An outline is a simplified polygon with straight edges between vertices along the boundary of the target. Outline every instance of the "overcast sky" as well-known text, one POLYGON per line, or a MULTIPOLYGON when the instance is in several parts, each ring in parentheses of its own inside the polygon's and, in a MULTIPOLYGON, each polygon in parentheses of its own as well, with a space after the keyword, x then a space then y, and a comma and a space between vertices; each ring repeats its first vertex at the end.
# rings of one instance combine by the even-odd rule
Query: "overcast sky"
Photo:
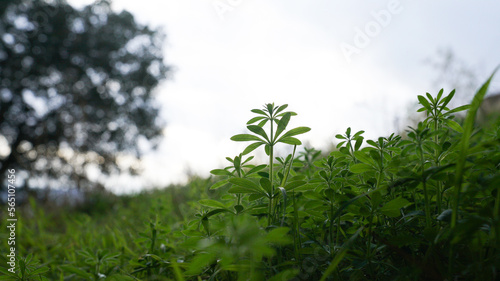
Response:
MULTIPOLYGON (((439 74, 426 60, 430 59, 439 60, 438 50, 450 49, 483 82, 500 62, 500 2, 491 0, 487 1, 433 1, 385 0, 381 1, 229 0, 115 0, 112 7, 117 11, 125 9, 133 13, 140 23, 162 27, 167 36, 165 49, 166 63, 174 67, 173 75, 157 91, 157 99, 164 107, 163 116, 167 122, 164 140, 158 151, 145 158, 145 181, 123 179, 117 182, 110 188, 117 191, 136 190, 141 186, 161 186, 186 180, 187 170, 207 177, 209 170, 227 165, 225 156, 233 157, 241 152, 246 144, 230 142, 231 135, 246 132, 245 123, 253 116, 250 110, 266 103, 289 104, 289 109, 298 113, 289 126, 309 126, 312 130, 301 138, 303 142, 318 148, 325 148, 332 144, 335 134, 344 132, 347 127, 366 131, 365 136, 371 138, 388 135, 396 130, 396 125, 403 128, 407 112, 418 95, 427 92, 435 95, 440 88, 451 91, 447 83, 433 83, 439 74)), ((89 0, 71 0, 77 6, 93 2, 89 0)), ((500 89, 498 76, 491 85, 495 89, 500 89)), ((473 93, 459 93, 469 100, 473 93)))

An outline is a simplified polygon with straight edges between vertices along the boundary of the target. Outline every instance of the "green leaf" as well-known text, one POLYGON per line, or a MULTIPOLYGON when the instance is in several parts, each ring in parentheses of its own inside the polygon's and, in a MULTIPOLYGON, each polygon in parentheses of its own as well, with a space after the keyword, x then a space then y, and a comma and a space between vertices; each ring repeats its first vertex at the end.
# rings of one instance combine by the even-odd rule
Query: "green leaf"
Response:
POLYGON ((309 184, 305 184, 301 186, 297 187, 292 190, 294 190, 298 192, 305 191, 313 190, 320 184, 316 183, 307 183, 309 184))
POLYGON ((418 99, 420 103, 421 104, 425 107, 428 112, 431 112, 432 110, 430 103, 428 102, 426 98, 421 95, 418 95, 418 99))
POLYGON ((288 104, 285 104, 281 106, 276 110, 275 114, 278 114, 279 113, 288 107, 288 104))
POLYGON ((36 269, 31 272, 30 271, 31 276, 42 274, 47 272, 51 269, 48 268, 50 267, 44 266, 36 269))
POLYGON ((279 142, 292 145, 300 145, 302 144, 301 141, 296 138, 292 137, 287 137, 285 138, 280 138, 279 142))
MULTIPOLYGON (((455 94, 455 88, 452 92, 441 101, 442 103, 439 110, 442 112, 445 108, 447 105, 452 99, 455 94)), ((443 92, 443 90, 442 88, 438 95, 437 99, 439 100, 439 99, 443 92)))
POLYGON ((381 213, 389 217, 397 217, 401 215, 400 210, 402 208, 407 206, 411 204, 409 201, 401 197, 398 197, 386 203, 380 210, 381 213))
POLYGON ((13 273, 2 267, 0 267, 0 273, 6 274, 11 276, 10 277, 8 276, 0 276, 0 280, 13 280, 10 278, 14 277, 18 276, 17 275, 13 273))
POLYGON ((246 147, 242 153, 244 155, 245 155, 251 152, 262 145, 265 144, 262 140, 261 142, 256 142, 251 144, 246 147))
POLYGON ((375 167, 376 165, 380 167, 380 164, 382 160, 381 157, 380 152, 374 149, 370 149, 372 150, 369 150, 369 155, 373 161, 375 167))
POLYGON ((463 128, 458 123, 454 121, 449 119, 445 119, 445 122, 448 126, 449 127, 459 133, 463 133, 463 128))
MULTIPOLYGON (((440 100, 440 98, 441 98, 444 91, 444 89, 441 89, 438 94, 436 100, 440 100)), ((451 95, 450 100, 451 98, 454 94, 455 90, 453 90, 452 93, 445 98, 447 98, 451 95)))
POLYGON ((248 125, 247 127, 250 131, 263 137, 268 143, 269 141, 269 139, 266 133, 262 127, 255 125, 248 125))
POLYGON ((311 190, 312 191, 305 191, 303 194, 304 197, 311 200, 323 200, 323 196, 320 194, 316 192, 311 190))
POLYGON ((241 213, 244 209, 245 208, 241 205, 235 205, 234 208, 237 213, 241 213))
POLYGON ((271 116, 274 116, 274 103, 269 103, 267 104, 266 105, 267 110, 271 116))
POLYGON ((210 173, 214 175, 221 176, 232 176, 232 173, 226 170, 222 169, 213 169, 215 170, 211 170, 210 173))
POLYGON ((265 115, 263 116, 268 116, 264 111, 257 109, 252 109, 251 112, 258 114, 265 115))
POLYGON ((336 134, 335 136, 337 139, 341 139, 345 140, 346 138, 340 134, 336 134))
MULTIPOLYGON (((364 151, 355 151, 354 154, 355 157, 360 161, 366 164, 368 164, 374 166, 375 166, 375 163, 371 157, 364 151)), ((365 150, 364 148, 363 150, 365 150)))
POLYGON ((254 157, 255 156, 251 156, 249 157, 245 160, 242 162, 242 166, 243 165, 247 163, 253 159, 254 157))
POLYGON ((374 169, 372 166, 364 163, 358 163, 350 166, 349 170, 353 173, 357 174, 366 172, 371 171, 375 170, 374 169))
POLYGON ((247 171, 246 175, 249 175, 257 172, 262 170, 266 167, 268 166, 264 164, 260 165, 254 167, 247 171))
POLYGON ((216 189, 221 187, 227 184, 228 184, 228 179, 224 179, 226 180, 222 180, 217 182, 210 187, 210 189, 216 189))
POLYGON ((272 186, 270 180, 267 178, 261 178, 259 182, 264 191, 270 196, 273 194, 271 194, 272 186))
POLYGON ((338 149, 339 148, 347 142, 345 141, 341 141, 343 142, 338 143, 336 147, 338 149))
POLYGON ((229 182, 235 185, 243 188, 248 191, 245 192, 235 192, 238 193, 263 193, 263 191, 257 184, 252 181, 248 179, 242 178, 233 178, 229 179, 229 182))
POLYGON ((266 118, 264 119, 260 122, 259 121, 258 126, 263 127, 264 127, 264 125, 270 120, 266 118))
POLYGON ((373 192, 371 196, 371 201, 372 205, 374 208, 378 207, 378 206, 383 200, 381 193, 378 191, 374 192, 373 192))
POLYGON ((294 189, 304 185, 307 183, 304 181, 299 180, 297 181, 292 181, 285 185, 285 187, 284 187, 287 191, 294 190, 294 189))
POLYGON ((426 93, 426 95, 429 101, 434 104, 435 102, 434 98, 428 93, 426 93))
POLYGON ((234 159, 234 162, 233 162, 235 170, 239 172, 240 170, 241 172, 241 156, 240 158, 241 154, 240 156, 236 156, 234 159))
POLYGON ((378 148, 379 147, 377 143, 375 142, 376 141, 370 140, 365 141, 372 146, 376 148, 378 148))
POLYGON ((356 152, 361 146, 363 142, 364 138, 362 137, 358 137, 356 140, 355 147, 356 152))
POLYGON ((205 222, 208 223, 208 221, 207 219, 212 216, 220 213, 227 212, 232 213, 229 209, 225 208, 218 208, 220 209, 215 209, 209 212, 203 216, 203 219, 207 221, 205 222))
POLYGON ((266 155, 268 155, 269 157, 270 153, 270 146, 267 144, 265 144, 265 151, 266 155))
POLYGON ((289 228, 285 227, 280 227, 273 229, 267 233, 266 238, 268 242, 274 243, 282 245, 289 244, 292 242, 292 239, 287 235, 290 230, 289 228))
POLYGON ((259 141, 263 142, 265 141, 255 135, 245 134, 239 134, 232 137, 231 136, 231 140, 236 141, 259 141))
MULTIPOLYGON (((250 194, 248 197, 248 201, 250 202, 266 197, 265 193, 258 193, 260 194, 255 193, 254 194, 250 194)), ((249 208, 254 208, 252 207, 251 207, 249 208)), ((247 210, 248 212, 248 209, 247 210)))
POLYGON ((366 131, 360 130, 362 131, 359 131, 353 135, 353 139, 355 139, 359 137, 359 136, 365 132, 366 131))
POLYGON ((291 115, 290 113, 285 113, 281 119, 279 120, 276 132, 275 133, 274 139, 275 139, 285 130, 287 125, 288 125, 289 121, 290 121, 291 115))
POLYGON ((261 120, 266 118, 267 117, 259 116, 257 117, 255 117, 251 119, 247 122, 247 125, 249 125, 261 120))
POLYGON ((288 131, 284 134, 282 135, 280 139, 286 138, 289 137, 294 136, 305 133, 311 130, 310 128, 306 127, 298 127, 293 129, 292 129, 288 131))
POLYGON ((446 112, 445 115, 450 115, 454 113, 466 110, 470 108, 470 105, 463 105, 461 106, 460 106, 446 112))
POLYGON ((328 178, 328 176, 325 170, 321 170, 323 171, 319 171, 319 173, 320 177, 324 179, 326 181, 330 180, 328 178))
POLYGON ((203 199, 198 201, 198 203, 201 205, 213 208, 221 208, 225 209, 227 207, 224 204, 218 201, 210 199, 203 199))
POLYGON ((452 213, 452 209, 445 209, 437 218, 437 220, 446 222, 450 222, 451 220, 452 213))
MULTIPOLYGON (((227 192, 233 194, 240 194, 238 193, 245 194, 262 194, 259 192, 258 192, 253 189, 245 187, 233 185, 233 186, 228 189, 227 192)), ((263 192, 262 192, 263 195, 265 193, 263 192)))
POLYGON ((63 265, 59 267, 63 270, 63 271, 75 274, 78 276, 89 279, 93 279, 93 275, 82 270, 73 266, 67 265, 63 265))

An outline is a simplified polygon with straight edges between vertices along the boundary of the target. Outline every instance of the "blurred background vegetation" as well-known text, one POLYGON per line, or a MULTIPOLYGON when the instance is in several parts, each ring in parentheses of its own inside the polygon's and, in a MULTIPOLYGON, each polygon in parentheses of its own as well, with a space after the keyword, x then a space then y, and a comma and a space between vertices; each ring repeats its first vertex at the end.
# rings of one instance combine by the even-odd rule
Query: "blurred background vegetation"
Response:
POLYGON ((0 3, 0 102, 0 182, 5 182, 6 169, 16 169, 17 185, 19 189, 42 188, 90 190, 102 189, 108 176, 124 173, 137 174, 140 170, 138 163, 145 150, 154 148, 160 140, 165 123, 158 115, 160 108, 154 97, 154 90, 168 75, 171 68, 164 63, 163 47, 164 35, 161 30, 138 24, 129 12, 116 13, 111 10, 109 0, 98 1, 82 9, 76 9, 64 1, 5 0, 0 3), (124 158, 128 160, 129 165, 120 165, 124 158))

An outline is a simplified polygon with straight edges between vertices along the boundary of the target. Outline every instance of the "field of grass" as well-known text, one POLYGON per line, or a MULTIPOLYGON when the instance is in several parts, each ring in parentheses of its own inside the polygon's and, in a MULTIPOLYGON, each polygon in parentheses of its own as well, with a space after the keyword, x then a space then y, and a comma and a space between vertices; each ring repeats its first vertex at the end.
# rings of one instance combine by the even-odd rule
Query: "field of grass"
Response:
POLYGON ((453 109, 447 107, 455 92, 418 96, 421 112, 427 113, 427 118, 401 136, 395 134, 366 141, 362 131, 354 132, 349 128, 342 134, 337 135, 337 149, 326 155, 314 148, 300 149, 300 135, 309 131, 309 127, 287 128, 295 113, 287 110, 287 106, 266 105, 261 109, 251 110, 256 116, 247 122, 248 134, 233 135, 232 140, 248 142, 247 148, 239 155, 227 158, 228 167, 213 170, 210 178, 193 177, 186 186, 172 186, 163 190, 146 191, 135 196, 114 196, 95 193, 85 205, 69 210, 32 201, 18 210, 19 218, 16 236, 17 260, 16 275, 7 272, 7 217, 3 211, 0 216, 1 237, 0 280, 326 280, 498 280, 500 276, 500 122, 481 127, 474 127, 475 114, 488 88, 491 77, 477 92, 471 104, 453 109), (255 149, 264 149, 269 158, 266 163, 256 163, 251 155, 255 149), (293 153, 285 157, 274 157, 275 146, 293 146, 293 153), (468 109, 465 119, 458 120, 454 114, 468 109))

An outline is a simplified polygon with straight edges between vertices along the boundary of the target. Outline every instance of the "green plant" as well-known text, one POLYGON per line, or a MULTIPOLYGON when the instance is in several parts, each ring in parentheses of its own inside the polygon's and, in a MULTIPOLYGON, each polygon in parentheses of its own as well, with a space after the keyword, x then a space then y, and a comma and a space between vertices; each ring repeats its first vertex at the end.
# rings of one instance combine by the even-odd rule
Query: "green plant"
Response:
POLYGON ((49 280, 48 278, 44 277, 45 273, 49 272, 50 268, 45 265, 40 265, 38 261, 34 259, 32 254, 28 254, 26 257, 17 259, 17 263, 18 263, 13 272, 1 267, 0 268, 0 272, 5 276, 0 276, 0 280, 17 280, 21 281, 38 280, 49 280))
MULTIPOLYGON (((472 105, 447 109, 454 92, 444 97, 442 90, 435 96, 428 94, 417 97, 428 117, 414 127, 409 127, 406 136, 392 135, 371 140, 363 137, 363 131, 353 133, 350 128, 335 137, 340 142, 334 151, 326 153, 310 148, 301 148, 297 136, 310 130, 306 126, 287 130, 293 112, 285 112, 286 107, 267 104, 263 110, 253 110, 258 116, 248 122, 247 127, 251 134, 235 135, 232 140, 251 142, 240 155, 227 159, 230 164, 224 168, 212 170, 210 178, 192 177, 186 186, 175 186, 131 196, 116 196, 112 211, 101 214, 79 210, 66 212, 56 209, 44 209, 33 201, 22 211, 18 229, 19 257, 31 253, 44 263, 42 267, 24 259, 24 270, 15 275, 5 275, 2 280, 61 280, 65 279, 106 280, 357 280, 496 280, 500 275, 500 121, 489 127, 474 127, 474 112, 491 79, 478 91, 472 105), (262 145, 270 159, 258 164, 250 153, 262 145), (277 156, 275 150, 278 143, 292 145, 291 153, 277 156), (467 107, 470 111, 464 121, 453 115, 467 107)), ((0 212, 0 227, 6 227, 4 215, 0 212)))
POLYGON ((301 145, 301 141, 294 137, 307 132, 311 129, 307 127, 298 127, 285 132, 291 117, 297 114, 293 112, 283 112, 289 105, 275 106, 273 102, 265 105, 263 110, 257 109, 252 109, 251 112, 261 115, 250 119, 247 123, 247 127, 253 134, 239 134, 230 138, 234 141, 251 141, 253 142, 244 149, 243 155, 247 154, 264 144, 265 151, 269 158, 269 170, 268 177, 262 177, 260 180, 260 187, 252 184, 248 181, 237 180, 233 180, 232 183, 244 188, 248 188, 247 191, 254 191, 268 197, 269 201, 268 208, 268 225, 271 225, 275 216, 273 212, 274 208, 274 200, 276 195, 274 177, 274 148, 276 144, 281 143, 293 145, 301 145), (269 134, 262 128, 269 123, 269 134), (251 125, 257 122, 257 125, 251 125))
POLYGON ((105 251, 98 250, 94 252, 87 250, 82 250, 77 252, 77 253, 84 261, 85 266, 81 266, 79 267, 71 265, 61 265, 60 268, 65 272, 71 273, 77 276, 88 279, 99 280, 106 278, 114 273, 114 266, 118 264, 118 259, 119 254, 112 254, 105 251))

